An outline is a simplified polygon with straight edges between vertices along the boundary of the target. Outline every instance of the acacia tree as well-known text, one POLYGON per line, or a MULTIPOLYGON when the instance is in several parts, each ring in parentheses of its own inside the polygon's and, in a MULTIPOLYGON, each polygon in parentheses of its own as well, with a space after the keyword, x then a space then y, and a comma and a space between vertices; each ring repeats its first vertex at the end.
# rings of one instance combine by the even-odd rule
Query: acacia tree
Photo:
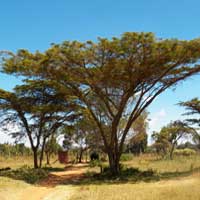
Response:
POLYGON ((186 122, 190 125, 194 126, 194 129, 193 140, 198 146, 199 149, 200 147, 200 135, 198 131, 196 130, 195 132, 195 127, 198 128, 200 127, 200 118, 197 117, 200 115, 200 100, 198 98, 194 98, 189 101, 179 103, 179 105, 185 107, 185 109, 188 111, 183 115, 193 116, 193 115, 196 117, 186 119, 186 122))
POLYGON ((166 156, 169 148, 170 146, 169 142, 165 136, 165 135, 159 133, 161 132, 158 132, 154 131, 152 135, 152 140, 153 138, 154 142, 152 146, 154 148, 155 148, 157 153, 161 155, 162 155, 162 157, 166 156))
POLYGON ((43 155, 46 143, 49 137, 54 134, 61 126, 67 123, 72 123, 76 119, 77 115, 74 103, 67 100, 63 101, 63 94, 54 89, 48 81, 27 81, 27 84, 19 86, 15 88, 14 92, 10 92, 2 90, 0 90, 0 108, 2 119, 1 124, 6 130, 8 126, 8 131, 15 139, 20 140, 23 138, 28 138, 31 148, 33 152, 34 162, 34 169, 42 166, 43 155), (19 130, 13 130, 9 128, 13 125, 18 126, 19 130), (38 157, 39 151, 40 153, 39 160, 38 157))
POLYGON ((148 137, 147 134, 148 122, 147 120, 148 114, 147 112, 143 112, 137 119, 133 125, 132 128, 132 135, 131 133, 129 137, 130 139, 128 141, 128 145, 132 153, 137 154, 144 153, 147 146, 147 141, 148 137))
POLYGON ((165 150, 165 154, 167 149, 169 150, 169 153, 170 159, 173 159, 173 153, 175 149, 175 148, 180 140, 180 139, 185 138, 191 134, 192 136, 193 130, 184 123, 180 121, 176 121, 172 122, 166 126, 165 125, 157 135, 155 134, 152 136, 156 139, 155 142, 155 146, 159 144, 161 144, 165 150))
POLYGON ((44 78, 57 81, 61 87, 70 88, 73 95, 77 97, 82 105, 84 105, 89 111, 99 129, 99 131, 104 142, 105 148, 109 158, 109 163, 112 174, 118 174, 120 169, 119 164, 120 158, 125 140, 132 125, 141 113, 153 102, 156 97, 170 87, 192 75, 200 72, 200 67, 198 64, 200 56, 200 40, 196 39, 189 41, 185 41, 174 39, 166 39, 164 40, 158 39, 151 33, 133 33, 124 33, 121 38, 103 39, 99 38, 97 43, 91 42, 81 43, 76 41, 70 42, 66 41, 61 44, 54 45, 44 53, 31 53, 25 50, 21 50, 15 55, 5 60, 3 68, 4 72, 18 74, 18 75, 35 76, 35 78, 44 78), (123 130, 119 132, 119 126, 125 115, 128 120, 123 130))

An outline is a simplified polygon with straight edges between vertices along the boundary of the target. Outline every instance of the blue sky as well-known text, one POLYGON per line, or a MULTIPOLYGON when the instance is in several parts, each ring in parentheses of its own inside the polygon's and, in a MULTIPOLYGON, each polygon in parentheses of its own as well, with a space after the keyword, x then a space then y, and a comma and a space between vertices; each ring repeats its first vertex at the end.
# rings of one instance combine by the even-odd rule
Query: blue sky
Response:
MULTIPOLYGON (((119 36, 124 32, 138 31, 153 32, 160 38, 169 38, 190 39, 200 37, 200 14, 199 9, 200 5, 200 1, 196 0, 104 0, 75 0, 71 1, 67 0, 59 0, 55 1, 51 0, 9 0, 1 2, 0 23, 0 49, 15 51, 22 48, 32 51, 38 50, 43 51, 49 47, 51 43, 57 43, 66 40, 77 40, 81 41, 90 40, 96 40, 97 37, 106 37, 119 36)), ((175 91, 168 91, 158 97, 154 103, 149 108, 151 121, 149 133, 153 130, 158 130, 163 125, 167 123, 171 120, 179 119, 183 109, 174 104, 182 100, 187 100, 196 96, 200 97, 199 90, 200 92, 199 75, 183 83, 179 84, 175 91)), ((6 89, 10 89, 16 84, 20 83, 16 78, 0 74, 0 88, 6 89)), ((0 143, 8 139, 0 133, 0 135, 0 143)))

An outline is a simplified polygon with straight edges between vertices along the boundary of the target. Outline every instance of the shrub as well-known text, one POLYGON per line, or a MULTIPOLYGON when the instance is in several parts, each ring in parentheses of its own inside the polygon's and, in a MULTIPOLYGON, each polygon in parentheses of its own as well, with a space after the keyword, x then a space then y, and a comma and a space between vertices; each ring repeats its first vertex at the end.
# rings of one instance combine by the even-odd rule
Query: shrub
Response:
POLYGON ((127 168, 121 171, 121 174, 124 176, 134 176, 139 174, 140 172, 141 171, 137 168, 130 167, 132 168, 127 168))
POLYGON ((122 167, 121 171, 120 169, 120 174, 117 176, 113 176, 110 172, 109 167, 105 167, 104 169, 103 167, 103 172, 100 174, 96 174, 98 173, 92 174, 93 181, 94 180, 101 180, 110 182, 117 181, 115 182, 122 181, 131 181, 135 182, 140 181, 146 181, 159 180, 160 178, 158 174, 154 171, 152 169, 144 170, 146 171, 141 171, 137 168, 128 168, 122 167))
POLYGON ((1 171, 0 174, 0 176, 4 176, 15 179, 19 180, 23 180, 27 182, 32 184, 37 182, 47 177, 48 175, 48 171, 44 169, 35 169, 31 168, 28 166, 24 166, 16 170, 1 171))
POLYGON ((151 169, 147 169, 149 170, 143 171, 141 172, 141 176, 144 177, 151 177, 155 175, 155 172, 151 169))
POLYGON ((174 155, 179 156, 191 156, 196 154, 196 151, 192 149, 184 148, 186 149, 177 149, 174 151, 174 155))

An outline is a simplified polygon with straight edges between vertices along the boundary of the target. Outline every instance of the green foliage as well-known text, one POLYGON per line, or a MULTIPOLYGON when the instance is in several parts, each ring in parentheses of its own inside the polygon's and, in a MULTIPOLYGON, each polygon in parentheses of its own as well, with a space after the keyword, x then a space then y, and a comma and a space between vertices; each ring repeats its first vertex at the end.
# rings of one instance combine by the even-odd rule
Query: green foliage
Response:
POLYGON ((57 132, 59 132, 59 128, 69 123, 73 123, 79 116, 78 111, 78 107, 72 99, 68 96, 70 98, 67 98, 67 94, 62 92, 57 88, 55 84, 47 80, 40 80, 36 81, 26 79, 23 85, 17 86, 10 92, 0 89, 0 112, 4 114, 2 118, 0 118, 1 127, 5 129, 16 141, 20 141, 25 138, 28 138, 34 157, 34 167, 37 168, 42 166, 42 163, 45 146, 49 138, 57 132), (15 129, 6 128, 14 125, 19 128, 19 131, 15 131, 15 129))
POLYGON ((90 161, 89 165, 90 167, 94 167, 98 166, 98 167, 102 166, 102 162, 99 160, 94 160, 90 161))
POLYGON ((178 156, 190 156, 198 154, 197 153, 195 150, 186 148, 184 149, 176 149, 174 152, 175 155, 178 156))
POLYGON ((148 134, 147 136, 148 121, 147 116, 148 118, 148 113, 145 111, 141 113, 141 114, 133 124, 132 126, 133 134, 131 135, 127 145, 127 150, 125 151, 131 151, 133 154, 138 155, 141 153, 144 153, 146 150, 147 146, 148 134))
POLYGON ((11 145, 13 144, 3 143, 5 144, 0 144, 0 156, 8 157, 13 156, 27 156, 32 155, 32 152, 30 148, 26 147, 23 143, 19 144, 11 145))
POLYGON ((197 126, 199 129, 200 125, 200 117, 199 119, 200 113, 200 100, 197 98, 195 98, 185 102, 180 102, 179 105, 185 107, 185 108, 187 112, 183 114, 185 115, 192 116, 194 115, 196 117, 191 118, 187 118, 186 121, 188 124, 194 126, 193 129, 194 130, 193 133, 193 140, 197 145, 197 146, 200 150, 200 135, 198 131, 196 130, 197 126))
MULTIPOLYGON (((90 115, 93 119, 98 128, 98 133, 100 133, 106 151, 111 158, 118 158, 123 151, 124 143, 132 125, 140 115, 154 100, 159 95, 167 89, 173 86, 200 71, 200 66, 198 65, 200 58, 200 39, 189 40, 191 41, 172 39, 157 39, 153 33, 126 32, 119 38, 115 37, 111 39, 102 38, 98 38, 97 42, 88 41, 84 43, 76 41, 66 41, 60 44, 53 45, 43 53, 37 52, 33 53, 26 50, 20 50, 15 54, 9 54, 10 56, 3 60, 3 72, 10 74, 24 75, 26 79, 31 79, 31 85, 29 80, 28 86, 36 85, 43 86, 44 83, 48 85, 48 95, 55 92, 62 98, 61 102, 68 102, 69 99, 88 109, 90 115), (122 130, 118 130, 123 120, 123 116, 127 116, 127 121, 124 125, 122 130)), ((54 107, 52 102, 45 103, 38 107, 34 107, 30 102, 25 99, 19 98, 14 94, 2 91, 2 95, 4 99, 11 98, 20 102, 28 102, 28 109, 32 108, 35 110, 53 109, 54 107)), ((110 167, 117 173, 119 163, 110 163, 116 168, 110 167)), ((27 84, 22 90, 27 94, 27 84)), ((112 162, 118 162, 120 159, 116 159, 112 162)), ((18 105, 25 105, 21 103, 18 105)), ((42 100, 47 98, 41 98, 42 100)), ((9 104, 3 105, 8 106, 9 104)))
POLYGON ((36 183, 45 178, 48 176, 48 171, 43 169, 37 169, 29 168, 31 167, 25 165, 18 169, 14 170, 2 171, 0 172, 0 176, 4 176, 15 179, 19 180, 23 180, 28 183, 32 183, 30 184, 36 183))
POLYGON ((155 141, 154 146, 156 148, 157 152, 162 151, 163 155, 166 155, 168 152, 171 159, 173 158, 173 154, 175 149, 178 144, 178 141, 182 138, 186 138, 194 133, 193 129, 188 126, 187 124, 180 121, 175 121, 168 124, 168 125, 163 127, 159 133, 155 133, 154 131, 153 135, 152 135, 155 141))
POLYGON ((120 161, 129 161, 133 159, 133 154, 127 154, 129 153, 126 154, 122 154, 120 158, 120 161))
POLYGON ((151 169, 144 170, 142 171, 137 168, 130 167, 128 168, 123 165, 120 165, 120 172, 117 176, 112 174, 110 171, 109 167, 104 166, 103 170, 101 174, 91 174, 92 176, 91 178, 93 181, 98 180, 102 180, 106 182, 111 182, 130 181, 135 181, 133 182, 142 181, 159 180, 159 176, 156 172, 151 169))

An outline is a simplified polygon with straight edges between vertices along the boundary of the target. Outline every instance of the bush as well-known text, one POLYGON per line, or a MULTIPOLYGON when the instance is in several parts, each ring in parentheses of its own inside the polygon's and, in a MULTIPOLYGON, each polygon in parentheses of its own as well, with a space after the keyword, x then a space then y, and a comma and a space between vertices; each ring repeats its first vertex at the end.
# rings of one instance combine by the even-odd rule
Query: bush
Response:
POLYGON ((151 169, 147 169, 149 170, 143 171, 141 172, 141 176, 144 177, 151 177, 155 175, 155 172, 151 169))
MULTIPOLYGON (((141 171, 137 168, 126 168, 123 166, 121 170, 119 175, 115 176, 110 173, 109 167, 107 167, 103 168, 103 172, 100 174, 96 174, 98 173, 92 174, 93 181, 94 180, 102 180, 106 182, 106 181, 110 182, 117 181, 115 182, 122 181, 131 181, 135 182, 140 181, 146 181, 159 180, 160 178, 158 174, 154 171, 152 169, 144 170, 146 171, 141 171)), ((91 181, 91 176, 90 179, 91 181)))
POLYGON ((101 161, 97 160, 91 160, 89 164, 89 165, 91 168, 94 167, 98 167, 102 165, 101 161))
POLYGON ((0 176, 4 176, 15 179, 19 180, 23 180, 27 182, 28 183, 32 183, 30 184, 36 183, 41 180, 47 177, 49 173, 48 172, 47 170, 41 169, 35 169, 31 168, 28 166, 24 166, 16 170, 1 171, 0 174, 0 176))
MULTIPOLYGON (((103 165, 102 168, 102 173, 107 174, 109 175, 110 173, 110 167, 106 165, 103 165)), ((122 171, 126 168, 125 167, 124 165, 120 163, 119 165, 120 171, 122 171)))
POLYGON ((128 168, 121 171, 121 174, 124 176, 134 176, 139 174, 140 172, 141 171, 137 168, 130 167, 132 168, 128 168))
POLYGON ((122 154, 120 160, 121 161, 129 161, 133 159, 133 155, 131 154, 122 154))
POLYGON ((174 155, 179 156, 191 156, 196 154, 196 151, 192 149, 184 148, 186 149, 177 149, 174 151, 174 155))

